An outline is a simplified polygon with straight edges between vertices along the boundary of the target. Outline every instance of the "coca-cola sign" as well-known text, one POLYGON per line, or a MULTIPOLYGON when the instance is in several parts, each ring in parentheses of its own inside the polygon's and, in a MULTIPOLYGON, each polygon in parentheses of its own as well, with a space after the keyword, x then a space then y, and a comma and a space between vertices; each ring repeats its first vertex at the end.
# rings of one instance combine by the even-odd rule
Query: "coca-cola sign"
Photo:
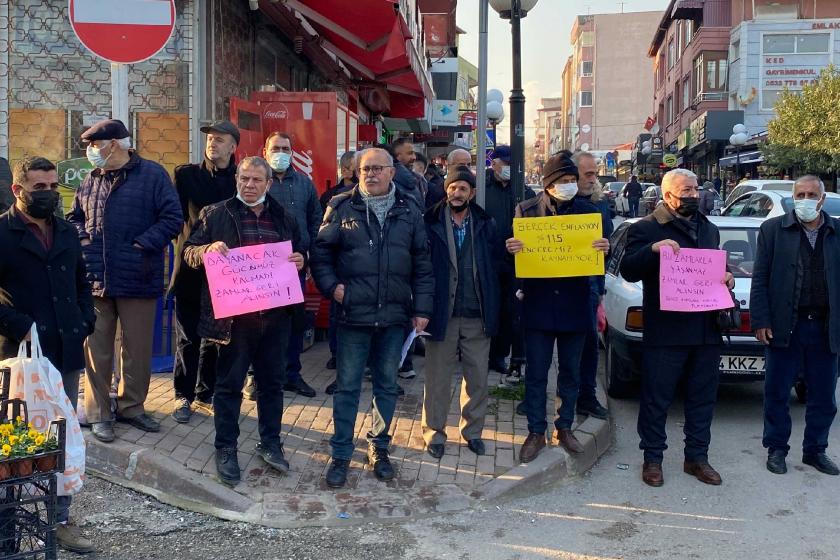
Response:
POLYGON ((264 113, 264 119, 281 119, 283 120, 288 119, 288 109, 284 104, 280 103, 281 104, 272 104, 270 109, 266 110, 264 113))

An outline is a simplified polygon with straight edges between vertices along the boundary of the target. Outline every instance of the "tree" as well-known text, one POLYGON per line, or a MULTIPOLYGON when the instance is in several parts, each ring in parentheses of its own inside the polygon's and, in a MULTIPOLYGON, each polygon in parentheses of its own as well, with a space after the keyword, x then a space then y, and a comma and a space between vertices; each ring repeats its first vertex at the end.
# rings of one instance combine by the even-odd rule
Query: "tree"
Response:
POLYGON ((768 123, 768 142, 760 148, 769 166, 779 169, 795 168, 799 171, 815 173, 837 173, 840 169, 840 88, 840 71, 832 65, 821 71, 819 78, 814 83, 807 85, 799 93, 784 89, 775 106, 777 116, 768 123))

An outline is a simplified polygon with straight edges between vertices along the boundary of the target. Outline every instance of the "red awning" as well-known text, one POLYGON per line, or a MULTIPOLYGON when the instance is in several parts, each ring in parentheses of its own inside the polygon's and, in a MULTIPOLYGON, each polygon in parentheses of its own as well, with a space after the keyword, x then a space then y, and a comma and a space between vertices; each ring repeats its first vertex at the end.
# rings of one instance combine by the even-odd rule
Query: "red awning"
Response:
POLYGON ((415 97, 432 99, 433 95, 428 75, 424 69, 421 56, 414 47, 410 30, 399 9, 398 0, 355 0, 348 2, 341 0, 286 0, 287 7, 298 11, 318 33, 321 38, 322 46, 334 54, 355 74, 364 80, 381 84, 391 91, 415 97))

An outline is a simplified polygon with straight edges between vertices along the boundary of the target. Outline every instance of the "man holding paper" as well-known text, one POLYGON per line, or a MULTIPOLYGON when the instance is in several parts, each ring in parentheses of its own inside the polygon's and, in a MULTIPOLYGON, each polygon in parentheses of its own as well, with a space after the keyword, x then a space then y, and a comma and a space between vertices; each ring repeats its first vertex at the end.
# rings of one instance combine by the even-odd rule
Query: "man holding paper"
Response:
MULTIPOLYGON (((256 452, 271 466, 281 472, 287 472, 290 466, 284 457, 280 435, 287 347, 291 329, 291 307, 278 307, 231 316, 214 312, 209 289, 205 288, 202 294, 202 307, 198 335, 220 344, 214 397, 216 466, 220 480, 227 485, 236 485, 241 478, 237 454, 238 422, 243 388, 247 371, 252 363, 257 384, 257 403, 260 442, 256 446, 256 452)), ((242 160, 237 170, 237 193, 235 197, 203 209, 190 237, 185 244, 184 263, 196 269, 203 267, 206 260, 227 256, 232 248, 291 241, 292 251, 288 258, 295 268, 289 272, 296 279, 296 272, 303 269, 305 261, 301 248, 301 233, 294 219, 279 203, 265 196, 271 183, 272 169, 261 157, 249 157, 242 160)), ((248 292, 243 297, 243 307, 250 306, 245 302, 259 296, 248 292)), ((238 262, 231 269, 241 270, 250 264, 238 262)))
MULTIPOLYGON (((719 485, 722 477, 708 464, 708 449, 711 437, 710 428, 718 389, 721 334, 717 324, 718 310, 664 311, 660 303, 661 253, 665 247, 677 255, 682 248, 718 250, 720 237, 717 228, 697 210, 700 201, 696 174, 684 169, 673 169, 662 178, 663 203, 653 213, 630 226, 620 272, 628 282, 643 282, 644 349, 642 383, 638 424, 640 447, 644 452, 643 481, 650 486, 661 486, 664 482, 661 465, 666 444, 666 418, 679 382, 685 377, 685 454, 684 471, 706 484, 719 485)), ((735 286, 732 273, 721 270, 719 282, 731 289, 735 286)))

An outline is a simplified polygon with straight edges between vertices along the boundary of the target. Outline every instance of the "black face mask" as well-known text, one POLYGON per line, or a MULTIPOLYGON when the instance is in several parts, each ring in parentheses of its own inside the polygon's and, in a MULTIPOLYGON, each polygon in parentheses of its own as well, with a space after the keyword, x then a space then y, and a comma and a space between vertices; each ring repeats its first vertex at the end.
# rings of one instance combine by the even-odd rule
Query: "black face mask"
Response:
POLYGON ((685 217, 689 217, 694 215, 698 211, 699 205, 699 198, 691 197, 680 197, 680 206, 676 210, 676 212, 685 217))
POLYGON ((58 191, 54 190, 41 190, 33 192, 22 191, 23 211, 28 215, 36 219, 45 219, 53 215, 58 206, 60 198, 58 191))
POLYGON ((451 202, 453 201, 448 201, 448 204, 452 212, 456 214, 459 214, 463 212, 468 208, 469 204, 469 202, 464 203, 460 205, 456 205, 451 202))

